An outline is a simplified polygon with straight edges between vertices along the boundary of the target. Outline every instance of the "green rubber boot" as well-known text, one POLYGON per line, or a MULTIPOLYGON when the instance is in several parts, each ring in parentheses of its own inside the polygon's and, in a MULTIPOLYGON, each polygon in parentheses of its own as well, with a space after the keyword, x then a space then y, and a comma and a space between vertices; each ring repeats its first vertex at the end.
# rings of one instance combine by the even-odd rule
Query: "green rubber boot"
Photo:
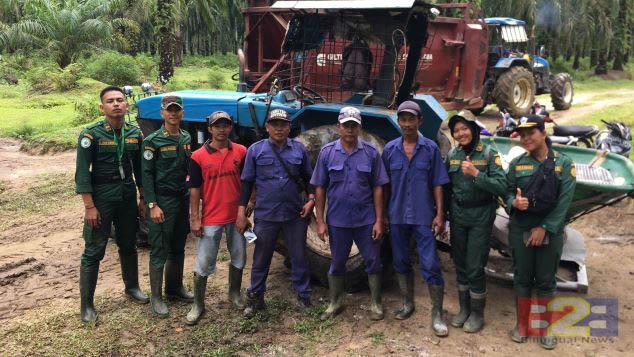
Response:
POLYGON ((395 319, 402 320, 409 318, 415 310, 414 297, 414 276, 413 272, 408 272, 410 273, 404 274, 397 273, 396 275, 399 287, 400 292, 402 297, 402 307, 395 312, 395 319))
POLYGON ((193 302, 194 297, 192 293, 186 290, 183 283, 184 255, 177 255, 179 256, 168 257, 168 258, 165 264, 165 294, 168 299, 175 300, 179 300, 185 302, 193 302))
POLYGON ((370 319, 374 321, 382 320, 384 317, 384 313, 382 304, 381 289, 381 274, 368 274, 368 282, 370 290, 371 296, 370 319))
POLYGON ((515 298, 516 322, 514 328, 510 331, 509 335, 512 341, 519 343, 523 343, 527 341, 527 336, 520 335, 519 330, 519 321, 521 320, 520 315, 519 303, 519 299, 524 298, 530 298, 530 291, 521 290, 523 291, 516 291, 515 298))
POLYGON ((486 302, 486 292, 479 294, 470 291, 470 306, 471 312, 468 318, 465 322, 463 326, 463 331, 469 333, 475 333, 480 331, 484 326, 484 313, 486 302))
POLYGON ((471 312, 470 303, 470 296, 469 289, 468 285, 462 285, 458 284, 458 293, 460 309, 459 314, 455 315, 451 322, 451 326, 458 328, 462 328, 465 322, 468 318, 471 312))
POLYGON ((164 269, 163 267, 155 268, 150 262, 149 267, 149 271, 151 290, 151 306, 153 313, 162 318, 167 317, 169 313, 168 308, 163 299, 162 294, 163 273, 164 269))
POLYGON ((448 336, 448 328, 444 320, 442 315, 443 311, 444 285, 428 285, 429 292, 432 303, 432 310, 431 315, 432 325, 432 329, 436 336, 443 337, 448 336))
POLYGON ((246 318, 251 318, 255 315, 257 310, 264 310, 266 307, 264 299, 264 294, 247 293, 247 299, 246 308, 244 309, 243 316, 246 318))
POLYGON ((80 266, 80 313, 82 322, 87 323, 96 323, 98 319, 98 315, 94 307, 94 294, 98 278, 99 266, 89 267, 80 266))
POLYGON ((205 309, 204 302, 208 276, 201 276, 194 272, 193 283, 194 281, 194 298, 193 304, 191 309, 188 313, 186 317, 186 325, 196 325, 204 313, 205 309))
POLYGON ((229 284, 228 299, 236 308, 241 309, 245 309, 245 304, 244 300, 241 295, 241 287, 243 272, 243 270, 237 268, 230 264, 229 267, 229 275, 228 273, 229 284))
POLYGON ((119 253, 122 276, 125 287, 125 294, 140 304, 145 304, 150 301, 149 297, 140 290, 138 282, 138 257, 136 253, 125 256, 119 253))
POLYGON ((330 301, 328 306, 324 313, 320 316, 320 320, 324 321, 337 315, 342 312, 344 308, 343 303, 345 284, 345 276, 336 276, 328 275, 330 301))

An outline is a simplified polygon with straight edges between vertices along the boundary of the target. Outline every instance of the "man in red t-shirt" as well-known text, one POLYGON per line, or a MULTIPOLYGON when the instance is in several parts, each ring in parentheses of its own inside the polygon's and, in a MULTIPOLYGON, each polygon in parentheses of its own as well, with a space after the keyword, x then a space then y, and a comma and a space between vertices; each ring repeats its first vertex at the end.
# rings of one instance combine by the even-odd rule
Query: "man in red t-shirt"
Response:
POLYGON ((246 240, 235 228, 240 195, 240 177, 246 154, 246 147, 232 142, 228 138, 233 126, 233 121, 228 113, 218 110, 208 117, 208 130, 212 138, 192 154, 189 171, 190 195, 190 224, 192 233, 196 236, 200 237, 194 271, 194 303, 186 318, 186 324, 193 325, 198 322, 204 311, 204 299, 207 281, 207 277, 215 271, 217 255, 222 234, 224 231, 231 259, 229 274, 229 299, 237 308, 244 308, 244 302, 240 293, 243 268, 246 262, 246 240), (199 205, 202 198, 202 220, 199 211, 199 205))

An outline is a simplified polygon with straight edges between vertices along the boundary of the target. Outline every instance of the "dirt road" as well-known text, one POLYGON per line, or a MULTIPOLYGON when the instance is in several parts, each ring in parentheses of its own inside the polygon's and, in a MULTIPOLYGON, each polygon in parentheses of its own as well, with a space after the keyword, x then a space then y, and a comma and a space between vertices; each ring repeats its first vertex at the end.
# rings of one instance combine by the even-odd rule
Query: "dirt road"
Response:
MULTIPOLYGON (((260 348, 239 354, 301 354, 311 351, 324 355, 373 355, 390 354, 423 356, 439 354, 454 355, 472 355, 485 354, 500 355, 544 353, 535 343, 515 344, 506 336, 513 323, 513 293, 511 288, 492 281, 488 285, 489 298, 486 313, 487 326, 482 333, 469 335, 451 327, 449 338, 439 339, 430 333, 428 293, 421 279, 416 279, 416 313, 405 322, 391 319, 391 312, 399 306, 399 299, 396 287, 387 285, 384 297, 387 319, 374 323, 365 318, 369 297, 367 292, 348 294, 346 301, 347 309, 331 326, 319 325, 320 329, 332 328, 335 332, 320 338, 307 339, 301 329, 303 316, 293 312, 280 319, 279 326, 267 325, 269 329, 251 333, 237 332, 222 342, 235 347, 250 340, 260 348)), ((75 330, 83 331, 79 323, 78 265, 83 245, 81 237, 82 208, 78 197, 64 209, 47 216, 35 216, 32 223, 18 225, 0 233, 0 323, 8 327, 38 322, 45 316, 58 314, 64 322, 56 322, 59 330, 53 330, 51 339, 71 340, 75 330)), ((582 232, 586 238, 588 274, 590 285, 589 294, 562 293, 569 296, 619 299, 619 336, 608 342, 570 341, 561 344, 553 355, 600 355, 627 354, 634 349, 634 232, 634 208, 627 206, 606 208, 574 223, 574 227, 582 232)), ((121 297, 122 289, 116 247, 111 243, 102 264, 97 293, 97 307, 105 323, 84 333, 106 335, 116 344, 101 350, 117 354, 123 349, 129 354, 152 354, 160 351, 171 340, 198 338, 201 330, 184 328, 182 320, 187 310, 187 305, 173 305, 170 319, 158 321, 150 315, 148 306, 140 307, 121 297), (109 316, 114 316, 120 309, 142 309, 141 329, 104 331, 109 316), (131 335, 143 342, 138 348, 128 340, 131 335), (161 329, 160 339, 148 334, 154 329, 161 329)), ((17 141, 1 140, 0 145, 0 179, 4 182, 5 193, 24 189, 42 172, 67 172, 72 175, 75 155, 68 153, 51 156, 30 156, 16 150, 17 141)), ((246 331, 239 311, 229 309, 223 301, 226 287, 227 269, 226 262, 220 262, 216 276, 211 279, 207 302, 209 311, 203 323, 213 327, 216 319, 241 326, 237 331, 246 331)), ((274 297, 293 302, 294 296, 290 289, 289 277, 280 256, 276 254, 271 271, 267 299, 274 297)), ((454 269, 448 255, 441 253, 446 282, 445 307, 449 317, 458 311, 454 269)), ((147 271, 148 252, 140 249, 140 281, 143 289, 149 291, 147 271)), ((186 272, 191 272, 195 250, 195 241, 190 238, 186 250, 186 272)), ((1 345, 16 347, 25 343, 12 335, 0 335, 1 345)), ((314 302, 321 305, 328 294, 324 287, 315 287, 314 302)), ((0 346, 0 354, 29 354, 28 350, 3 350, 0 346)), ((27 328, 28 335, 25 341, 39 336, 27 328)), ((243 285, 248 285, 249 278, 247 269, 243 285)), ((178 348, 170 353, 178 354, 178 348)))

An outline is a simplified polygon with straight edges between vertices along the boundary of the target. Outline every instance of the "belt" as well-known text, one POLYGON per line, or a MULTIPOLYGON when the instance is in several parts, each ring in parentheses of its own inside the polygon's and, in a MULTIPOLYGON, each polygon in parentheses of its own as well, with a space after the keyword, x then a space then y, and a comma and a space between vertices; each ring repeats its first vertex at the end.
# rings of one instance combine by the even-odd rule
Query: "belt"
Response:
POLYGON ((163 189, 156 187, 155 190, 156 194, 161 196, 172 197, 180 197, 184 196, 189 192, 186 190, 181 190, 163 189))
POLYGON ((456 204, 460 207, 465 208, 471 208, 482 207, 490 205, 496 202, 492 199, 487 199, 475 201, 466 201, 459 199, 455 199, 456 204))
POLYGON ((119 175, 109 176, 92 176, 91 181, 94 184, 100 185, 101 184, 106 184, 117 183, 131 177, 131 172, 125 172, 125 177, 123 180, 119 175))

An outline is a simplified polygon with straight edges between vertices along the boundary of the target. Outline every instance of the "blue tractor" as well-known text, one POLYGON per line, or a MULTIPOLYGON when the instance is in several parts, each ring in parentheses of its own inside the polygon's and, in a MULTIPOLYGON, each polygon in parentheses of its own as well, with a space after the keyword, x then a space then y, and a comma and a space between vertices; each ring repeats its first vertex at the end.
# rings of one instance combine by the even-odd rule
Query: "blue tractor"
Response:
MULTIPOLYGON (((449 139, 438 130, 447 113, 433 96, 413 93, 412 87, 426 35, 425 31, 412 31, 413 27, 420 29, 433 14, 428 6, 410 6, 396 7, 388 0, 383 6, 392 10, 377 12, 376 8, 345 9, 346 20, 342 21, 341 11, 331 2, 323 2, 325 7, 333 6, 320 13, 308 13, 291 22, 284 40, 283 54, 273 70, 256 84, 256 88, 267 86, 269 92, 259 93, 248 91, 242 73, 236 91, 185 90, 149 96, 136 101, 138 123, 145 135, 159 128, 162 123, 159 104, 164 95, 177 95, 183 98, 184 106, 183 128, 191 134, 194 147, 202 145, 208 137, 206 118, 214 111, 221 110, 228 112, 234 120, 233 141, 248 145, 268 136, 263 126, 268 113, 274 109, 284 109, 290 113, 292 124, 291 135, 305 144, 314 163, 322 146, 338 138, 336 127, 338 112, 343 106, 354 105, 361 110, 363 119, 363 139, 371 143, 381 151, 386 142, 400 136, 395 108, 404 100, 411 99, 419 103, 424 118, 423 135, 437 140, 445 154, 450 148, 449 139), (354 60, 335 55, 339 51, 350 53, 354 60), (403 40, 412 45, 394 47, 393 42, 403 40), (370 51, 377 56, 371 60, 360 62, 370 51), (377 83, 382 90, 372 90, 368 83, 377 83), (355 85, 350 85, 350 78, 356 78, 355 85), (352 74, 344 69, 352 67, 352 74)), ((307 246, 313 276, 326 285, 328 266, 331 258, 329 246, 317 237, 314 219, 308 231, 307 246)), ((354 246, 347 264, 347 283, 350 290, 363 283, 363 262, 358 250, 354 246)), ((280 253, 284 254, 284 247, 278 243, 280 253)))
MULTIPOLYGON (((535 100, 535 95, 550 93, 553 106, 556 110, 565 110, 570 108, 573 100, 573 83, 572 78, 568 73, 551 74, 549 62, 544 57, 545 49, 542 45, 536 55, 525 28, 525 21, 509 18, 495 17, 484 19, 489 28, 490 40, 487 73, 482 94, 485 105, 495 103, 501 110, 505 110, 515 117, 528 114, 535 100)), ((473 111, 478 114, 483 110, 484 106, 473 111)))

